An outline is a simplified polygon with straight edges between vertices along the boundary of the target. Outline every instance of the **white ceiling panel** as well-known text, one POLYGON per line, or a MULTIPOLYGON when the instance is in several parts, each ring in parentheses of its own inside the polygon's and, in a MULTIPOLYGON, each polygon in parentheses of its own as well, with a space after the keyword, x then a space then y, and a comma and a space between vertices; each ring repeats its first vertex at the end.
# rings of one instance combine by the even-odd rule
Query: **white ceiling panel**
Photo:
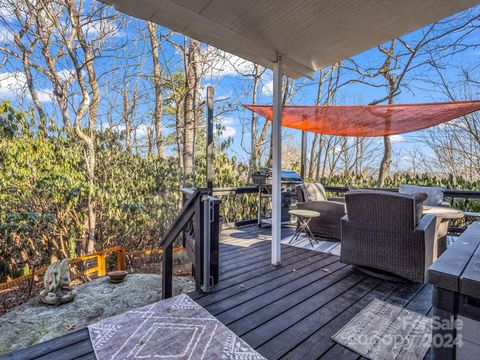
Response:
POLYGON ((294 0, 111 0, 100 0, 106 3, 112 5, 118 10, 141 19, 150 20, 224 50, 267 67, 272 67, 278 53, 282 55, 286 74, 292 77, 307 76, 321 68, 376 46, 391 39, 408 33, 453 14, 478 4, 479 0, 294 0))

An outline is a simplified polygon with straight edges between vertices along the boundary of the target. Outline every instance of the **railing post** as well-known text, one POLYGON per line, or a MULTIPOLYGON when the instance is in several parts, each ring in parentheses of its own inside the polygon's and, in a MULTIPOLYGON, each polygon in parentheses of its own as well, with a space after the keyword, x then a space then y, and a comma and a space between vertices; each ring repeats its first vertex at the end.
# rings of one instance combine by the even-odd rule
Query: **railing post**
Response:
POLYGON ((172 297, 172 291, 173 285, 172 287, 173 277, 173 255, 172 244, 163 249, 162 266, 162 299, 166 299, 172 297))
POLYGON ((196 284, 199 289, 204 292, 209 292, 212 283, 218 283, 219 241, 220 218, 219 211, 220 201, 216 198, 208 195, 202 197, 199 209, 200 218, 199 225, 202 230, 196 240, 196 267, 198 270, 196 273, 196 284))
POLYGON ((195 214, 193 217, 193 223, 195 236, 195 240, 194 244, 195 248, 195 257, 194 261, 195 267, 195 274, 194 274, 196 285, 196 290, 201 292, 201 288, 203 276, 203 258, 202 258, 204 243, 204 234, 203 229, 204 213, 204 209, 202 199, 200 195, 194 206, 195 210, 195 214))
POLYGON ((207 191, 209 195, 213 195, 213 176, 214 156, 213 141, 214 135, 213 114, 214 92, 213 86, 207 86, 207 118, 206 135, 207 139, 206 148, 206 181, 207 191))
MULTIPOLYGON (((186 245, 186 233, 184 228, 182 231, 182 245, 185 249, 186 245)), ((187 200, 187 196, 186 196, 185 192, 182 191, 182 208, 183 208, 187 200)))
POLYGON ((99 277, 105 276, 106 274, 106 255, 103 253, 102 253, 97 256, 97 273, 99 277))
POLYGON ((212 215, 211 208, 212 204, 210 195, 202 197, 203 209, 203 238, 202 257, 202 283, 201 287, 202 291, 206 292, 210 292, 210 265, 211 261, 210 259, 211 251, 210 247, 211 243, 211 227, 212 215))
POLYGON ((262 225, 262 186, 258 186, 258 192, 257 197, 258 195, 257 204, 258 208, 257 209, 257 224, 260 228, 262 225))
POLYGON ((117 259, 116 257, 117 263, 117 270, 119 270, 124 271, 126 268, 126 260, 125 247, 122 246, 117 252, 117 259))
POLYGON ((212 215, 212 220, 210 228, 211 233, 210 237, 211 241, 210 246, 210 275, 213 279, 213 283, 217 284, 219 280, 219 252, 220 232, 221 222, 220 211, 220 207, 221 201, 217 199, 213 200, 212 215))

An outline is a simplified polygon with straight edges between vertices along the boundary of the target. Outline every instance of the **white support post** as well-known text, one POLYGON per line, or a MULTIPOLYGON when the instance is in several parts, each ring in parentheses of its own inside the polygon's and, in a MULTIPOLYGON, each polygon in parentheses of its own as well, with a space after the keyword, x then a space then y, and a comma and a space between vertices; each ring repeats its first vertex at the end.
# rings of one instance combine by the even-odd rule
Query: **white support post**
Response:
POLYGON ((281 144, 282 110, 282 61, 281 56, 277 53, 277 61, 273 67, 273 104, 272 139, 272 161, 273 165, 272 174, 272 229, 272 250, 271 259, 272 265, 279 265, 281 261, 281 144))

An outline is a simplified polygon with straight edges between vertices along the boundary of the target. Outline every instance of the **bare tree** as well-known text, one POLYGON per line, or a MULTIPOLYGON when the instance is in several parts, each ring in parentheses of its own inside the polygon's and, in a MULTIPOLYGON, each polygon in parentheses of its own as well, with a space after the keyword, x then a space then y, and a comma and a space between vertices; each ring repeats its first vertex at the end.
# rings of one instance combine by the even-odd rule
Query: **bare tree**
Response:
MULTIPOLYGON (((444 176, 451 175, 455 177, 463 177, 470 181, 474 181, 480 179, 480 118, 476 112, 455 120, 430 129, 428 132, 429 136, 417 139, 433 150, 435 156, 422 159, 423 166, 428 171, 438 173, 444 176)), ((435 63, 436 80, 432 80, 436 90, 442 92, 450 101, 471 100, 475 98, 480 84, 477 64, 469 68, 460 68, 458 76, 454 82, 448 80, 441 64, 435 63)))
MULTIPOLYGON (((100 89, 95 64, 99 56, 99 51, 106 39, 117 31, 114 27, 103 26, 113 19, 103 13, 103 5, 98 5, 97 11, 84 12, 83 1, 63 0, 52 2, 45 0, 21 0, 17 1, 2 0, 2 5, 14 11, 17 23, 22 24, 25 34, 20 33, 13 45, 0 47, 0 51, 23 61, 23 70, 26 74, 29 91, 40 117, 40 128, 45 129, 46 115, 36 99, 37 92, 33 82, 32 70, 34 70, 52 85, 54 97, 61 111, 64 125, 76 135, 83 145, 86 171, 89 189, 87 204, 87 234, 81 245, 83 252, 93 252, 95 245, 96 206, 95 189, 96 140, 95 136, 100 96, 100 89), (62 72, 57 69, 58 63, 67 64, 73 68, 62 72), (87 31, 95 26, 99 29, 93 37, 91 33, 87 36, 87 31), (68 88, 75 85, 75 90, 68 88), (35 51, 37 46, 39 51, 35 51)), ((10 26, 11 31, 15 32, 14 28, 10 26)))
POLYGON ((157 149, 158 156, 161 158, 165 158, 165 148, 163 134, 163 126, 162 122, 163 110, 163 97, 162 74, 162 69, 159 57, 159 47, 160 45, 157 37, 156 26, 153 22, 147 21, 147 26, 150 40, 154 73, 153 80, 155 92, 154 123, 155 135, 155 142, 157 149))
MULTIPOLYGON (((479 18, 478 11, 463 13, 430 25, 424 29, 418 37, 411 37, 407 36, 391 40, 387 46, 379 45, 378 50, 384 59, 381 65, 377 67, 368 64, 364 67, 360 66, 354 59, 350 59, 342 65, 346 70, 355 72, 361 77, 348 80, 347 83, 359 83, 379 88, 386 88, 386 96, 373 101, 369 105, 376 105, 385 102, 392 105, 396 97, 401 93, 402 89, 408 89, 408 75, 419 69, 432 66, 432 57, 426 55, 433 54, 438 57, 444 57, 446 53, 452 53, 462 51, 470 47, 464 44, 465 36, 477 27, 476 22, 479 18), (378 83, 375 78, 383 78, 386 82, 378 83)), ((378 177, 377 186, 382 187, 391 165, 392 157, 391 141, 388 137, 384 137, 384 153, 380 164, 378 177)))
POLYGON ((186 177, 191 179, 194 175, 194 163, 195 137, 196 115, 196 104, 199 82, 199 72, 200 44, 197 40, 190 38, 189 42, 186 67, 185 72, 185 87, 184 114, 183 143, 183 161, 184 173, 186 177))

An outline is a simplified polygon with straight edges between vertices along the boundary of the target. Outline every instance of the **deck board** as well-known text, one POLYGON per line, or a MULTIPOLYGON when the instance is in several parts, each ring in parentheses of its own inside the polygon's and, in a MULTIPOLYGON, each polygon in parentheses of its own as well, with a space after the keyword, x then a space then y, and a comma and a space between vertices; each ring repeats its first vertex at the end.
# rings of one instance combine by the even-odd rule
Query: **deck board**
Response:
MULTIPOLYGON (((282 245, 282 264, 274 268, 270 263, 270 230, 254 226, 222 231, 220 249, 220 282, 207 294, 193 292, 189 295, 218 319, 268 359, 361 359, 359 355, 332 341, 331 337, 372 300, 378 298, 423 314, 431 316, 431 289, 430 285, 395 283, 370 277, 339 261, 339 257, 303 248, 282 245)), ((0 360, 11 359, 65 359, 90 360, 95 358, 87 330, 84 329, 0 358, 0 360)), ((292 235, 293 228, 284 228, 282 234, 283 239, 292 235)))

